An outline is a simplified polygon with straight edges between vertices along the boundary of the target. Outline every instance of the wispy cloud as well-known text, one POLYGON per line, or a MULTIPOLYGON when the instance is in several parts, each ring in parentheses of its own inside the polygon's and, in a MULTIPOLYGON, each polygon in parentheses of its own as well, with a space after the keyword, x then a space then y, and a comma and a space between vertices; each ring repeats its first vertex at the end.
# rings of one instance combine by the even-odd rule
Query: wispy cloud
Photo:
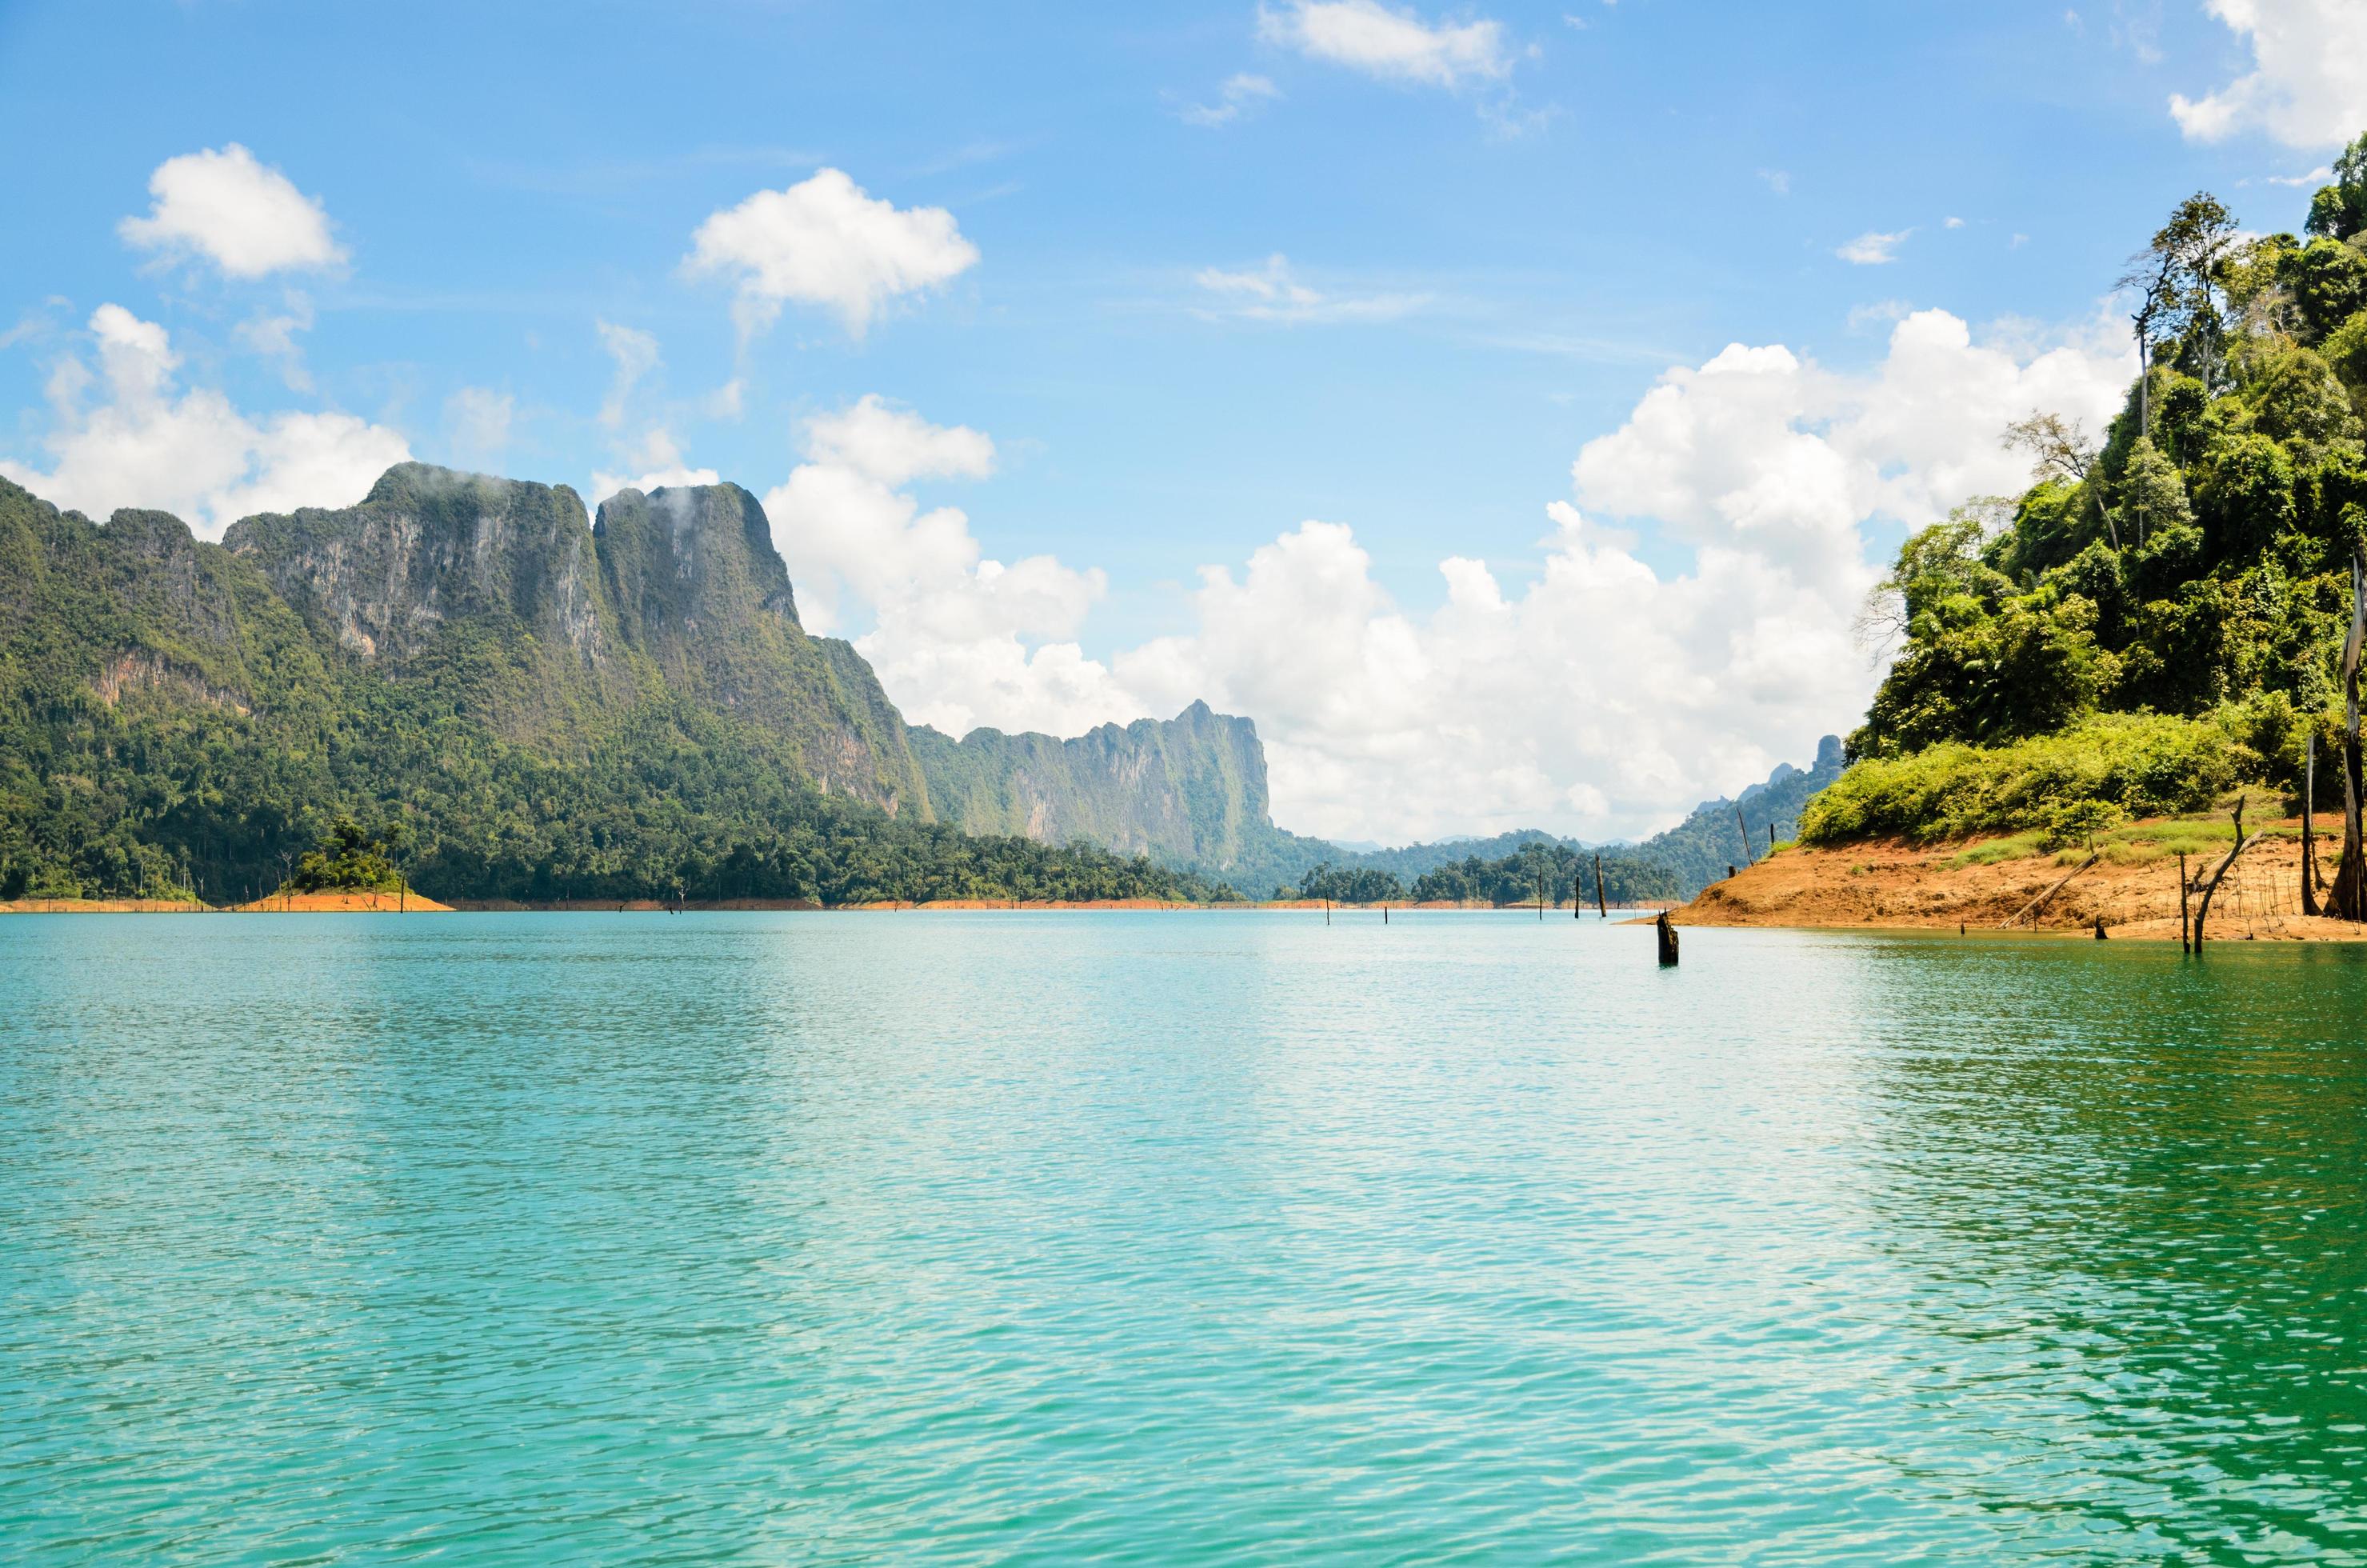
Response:
POLYGON ((1854 265, 1882 265, 1895 262, 1897 258, 1897 251, 1913 233, 1912 228, 1893 233, 1869 231, 1844 244, 1835 251, 1837 256, 1854 265))
POLYGON ((1274 82, 1265 76, 1243 73, 1231 75, 1221 85, 1214 104, 1188 103, 1178 109, 1178 117, 1188 123, 1207 128, 1217 128, 1230 124, 1283 96, 1274 82))
POLYGON ((1757 176, 1767 185, 1772 193, 1778 196, 1787 196, 1791 191, 1791 177, 1786 170, 1763 168, 1757 171, 1757 176))
POLYGON ((1341 293, 1322 291, 1298 281, 1285 256, 1277 252, 1257 268, 1236 270, 1210 267, 1196 273, 1195 280, 1204 293, 1204 314, 1282 323, 1365 322, 1393 320, 1422 308, 1432 297, 1414 293, 1341 293))

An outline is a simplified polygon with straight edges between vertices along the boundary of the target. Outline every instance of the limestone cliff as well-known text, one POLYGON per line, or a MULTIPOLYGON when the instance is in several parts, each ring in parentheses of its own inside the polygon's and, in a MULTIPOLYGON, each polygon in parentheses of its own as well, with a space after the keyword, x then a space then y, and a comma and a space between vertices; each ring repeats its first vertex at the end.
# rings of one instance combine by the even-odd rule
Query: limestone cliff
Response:
POLYGON ((352 507, 253 517, 231 525, 222 542, 232 553, 254 560, 282 595, 317 630, 360 657, 402 661, 426 649, 446 628, 461 621, 489 621, 569 652, 583 665, 597 665, 608 642, 594 548, 583 504, 572 489, 405 463, 388 471, 361 503, 352 507))
POLYGON ((1015 834, 1055 844, 1084 839, 1124 852, 1222 869, 1238 860, 1245 845, 1271 832, 1263 752, 1251 720, 1217 714, 1203 702, 1195 702, 1172 720, 1105 724, 1072 740, 979 728, 957 742, 926 726, 912 729, 911 737, 938 816, 971 833, 1015 834))
POLYGON ((785 742, 813 783, 889 810, 927 812, 925 789, 892 707, 798 625, 791 585, 756 498, 732 484, 619 493, 592 523, 573 490, 408 463, 389 471, 358 506, 244 518, 227 530, 224 548, 257 567, 323 642, 402 682, 435 685, 461 710, 507 739, 579 756, 629 714, 683 702, 718 710, 785 742))
POLYGON ((603 504, 594 531, 602 574, 626 642, 654 664, 670 687, 794 737, 808 775, 824 788, 928 818, 928 796, 899 716, 866 664, 845 643, 808 637, 798 619, 792 586, 757 498, 735 483, 622 492, 603 504))

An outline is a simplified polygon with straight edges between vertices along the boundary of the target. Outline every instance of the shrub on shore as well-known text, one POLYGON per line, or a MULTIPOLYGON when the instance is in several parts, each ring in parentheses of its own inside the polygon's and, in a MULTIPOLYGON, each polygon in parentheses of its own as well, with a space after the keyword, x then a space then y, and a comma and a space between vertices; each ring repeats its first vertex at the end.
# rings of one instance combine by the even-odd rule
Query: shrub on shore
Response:
POLYGON ((1980 834, 2033 832, 2057 838, 2084 824, 2101 827, 2116 813, 2135 818, 2203 810, 2238 784, 2264 777, 2263 756, 2237 734, 2247 714, 2234 709, 2205 719, 2147 714, 2101 714, 2062 731, 1992 746, 1944 742, 1905 756, 1859 760, 1806 805, 1800 839, 1812 846, 1894 835, 1924 844, 1980 834))

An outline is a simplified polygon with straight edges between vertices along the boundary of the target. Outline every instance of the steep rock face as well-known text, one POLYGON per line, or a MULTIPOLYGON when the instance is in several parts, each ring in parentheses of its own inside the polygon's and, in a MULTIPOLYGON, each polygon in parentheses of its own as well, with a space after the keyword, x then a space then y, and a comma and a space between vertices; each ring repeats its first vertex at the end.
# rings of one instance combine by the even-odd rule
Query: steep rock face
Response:
POLYGON ((602 505, 594 532, 604 583, 625 642, 655 664, 671 689, 693 693, 740 718, 775 728, 792 739, 806 771, 825 789, 855 795, 894 812, 911 810, 929 818, 928 796, 900 720, 866 664, 847 644, 810 638, 797 619, 792 588, 759 502, 742 487, 727 484, 623 491, 602 505))
POLYGON ((736 636, 773 620, 798 626, 792 588, 760 506, 751 494, 734 483, 690 487, 663 487, 650 494, 629 488, 602 504, 594 531, 602 567, 629 636, 644 648, 682 653, 704 664, 736 636))
POLYGON ((390 469, 357 506, 254 517, 231 525, 223 542, 232 553, 251 559, 320 634, 366 659, 406 660, 427 648, 447 626, 470 621, 529 634, 543 649, 565 649, 581 666, 597 666, 607 644, 595 551, 583 504, 572 490, 408 463, 390 469))
POLYGON ((425 683, 506 739, 564 755, 583 756, 628 715, 671 703, 714 709, 761 733, 817 786, 895 811, 927 811, 925 788, 898 718, 869 676, 808 638, 797 621, 792 587, 755 497, 735 484, 624 492, 605 504, 595 525, 573 490, 410 464, 391 469, 358 506, 244 518, 226 532, 225 548, 261 573, 317 637, 398 682, 425 683))
POLYGON ((124 509, 103 526, 50 505, 0 480, 0 648, 6 648, 9 672, 32 686, 80 687, 110 707, 137 700, 187 701, 241 714, 249 710, 257 662, 315 690, 325 676, 302 626, 255 569, 219 546, 196 540, 186 524, 166 513, 124 509))
POLYGON ((1019 835, 1055 844, 1084 838, 1123 852, 1223 869, 1239 859, 1245 846, 1271 831, 1263 753, 1251 720, 1215 713, 1196 701, 1172 720, 1104 725, 1074 739, 978 729, 957 742, 924 725, 910 732, 938 817, 972 833, 1019 835))

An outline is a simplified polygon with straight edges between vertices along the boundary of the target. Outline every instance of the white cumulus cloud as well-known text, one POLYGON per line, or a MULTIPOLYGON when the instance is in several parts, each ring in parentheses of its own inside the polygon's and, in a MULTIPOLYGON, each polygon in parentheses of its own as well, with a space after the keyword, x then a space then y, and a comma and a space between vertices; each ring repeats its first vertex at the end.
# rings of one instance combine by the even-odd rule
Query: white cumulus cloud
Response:
POLYGON ((1512 58, 1501 23, 1486 17, 1459 22, 1426 22, 1416 11, 1393 9, 1374 0, 1287 0, 1282 6, 1259 10, 1259 31, 1267 41, 1289 47, 1309 57, 1354 69, 1384 80, 1449 88, 1505 78, 1512 71, 1512 58))
POLYGON ((926 478, 983 478, 993 447, 979 431, 941 427, 869 399, 809 430, 807 460, 764 503, 817 629, 841 628, 867 608, 876 627, 857 641, 907 714, 957 733, 975 723, 1071 734, 1097 722, 1172 714, 1195 698, 1254 720, 1267 746, 1275 820, 1296 830, 1384 842, 1535 825, 1601 836, 1650 833, 1704 797, 1730 792, 1858 720, 1876 676, 1852 636, 1855 612, 1899 528, 1935 520, 1969 496, 2017 489, 2026 464, 1998 439, 2005 425, 2041 409, 2098 424, 2116 404, 2135 366, 2112 322, 2036 341, 1974 332, 1954 314, 1923 310, 1897 321, 1882 360, 1863 371, 1831 371, 1780 345, 1739 346, 1662 375, 1619 427, 1584 445, 1534 551, 1489 562, 1457 553, 1438 562, 1441 599, 1426 612, 1395 603, 1347 523, 1308 520, 1232 565, 1206 565, 1190 597, 1191 629, 1088 659, 1072 639, 1102 578, 1043 556, 1003 570, 986 559, 964 511, 923 508, 904 486, 926 478), (1684 567, 1656 569, 1637 540, 1647 531, 1691 554, 1684 567))
POLYGON ((1073 637, 1087 610, 1106 590, 1104 573, 1070 569, 1047 554, 1006 563, 986 556, 957 506, 923 507, 906 487, 923 480, 982 478, 992 471, 995 450, 989 437, 965 426, 939 426, 873 396, 807 426, 804 461, 762 500, 798 592, 801 618, 816 633, 844 635, 864 611, 871 623, 855 641, 908 718, 959 735, 979 725, 1070 733, 1138 712, 1101 664, 1084 658, 1073 637))
POLYGON ((280 171, 259 163, 245 147, 235 142, 167 159, 151 176, 152 210, 146 217, 126 217, 119 225, 119 233, 130 245, 167 255, 203 256, 232 278, 256 278, 282 269, 334 267, 346 259, 319 200, 305 197, 280 171))
POLYGON ((2367 6, 2357 0, 2205 0, 2208 12, 2248 42, 2254 69, 2197 100, 2173 94, 2169 106, 2184 136, 2198 141, 2218 141, 2242 131, 2259 130, 2296 149, 2316 149, 2341 146, 2367 127, 2367 6))
POLYGON ((103 518, 120 506, 174 511, 204 537, 217 537, 231 521, 254 513, 357 503, 386 469, 412 456, 401 434, 344 413, 289 411, 255 418, 240 412, 218 389, 180 390, 176 380, 179 363, 165 329, 110 302, 93 313, 87 327, 99 361, 96 375, 79 356, 64 358, 51 378, 51 427, 41 442, 51 456, 49 468, 0 458, 0 473, 58 506, 103 518))
POLYGON ((860 337, 879 310, 900 297, 941 286, 976 263, 980 253, 960 233, 952 213, 941 208, 898 209, 889 201, 870 197, 840 169, 827 168, 787 189, 759 191, 734 207, 713 213, 697 229, 685 267, 692 276, 726 275, 738 284, 733 315, 743 335, 763 330, 792 301, 834 310, 851 335, 860 337))

